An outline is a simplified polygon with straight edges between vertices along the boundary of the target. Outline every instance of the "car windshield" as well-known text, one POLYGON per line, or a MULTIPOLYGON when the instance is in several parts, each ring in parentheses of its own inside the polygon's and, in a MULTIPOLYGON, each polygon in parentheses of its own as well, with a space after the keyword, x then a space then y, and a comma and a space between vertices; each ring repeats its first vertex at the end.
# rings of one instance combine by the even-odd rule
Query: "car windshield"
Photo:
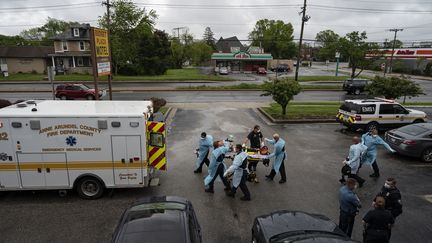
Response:
POLYGON ((425 128, 417 125, 409 125, 399 128, 398 131, 399 131, 412 136, 417 136, 428 131, 429 130, 425 128))
POLYGON ((91 88, 83 84, 79 84, 81 85, 77 85, 83 90, 88 90, 91 88))
POLYGON ((134 212, 134 211, 153 210, 185 210, 186 205, 181 203, 173 202, 160 202, 156 203, 145 203, 131 207, 130 210, 130 211, 134 212))

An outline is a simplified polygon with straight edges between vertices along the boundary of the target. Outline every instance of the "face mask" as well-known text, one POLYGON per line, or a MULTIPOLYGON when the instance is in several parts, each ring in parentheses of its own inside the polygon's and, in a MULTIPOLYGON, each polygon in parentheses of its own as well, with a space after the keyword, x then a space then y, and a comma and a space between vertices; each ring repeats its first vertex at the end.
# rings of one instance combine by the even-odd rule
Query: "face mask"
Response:
POLYGON ((390 189, 391 187, 391 185, 387 183, 385 183, 384 186, 385 188, 390 189))
POLYGON ((259 131, 261 130, 257 130, 257 133, 261 132, 259 131))
POLYGON ((371 135, 375 138, 379 135, 371 135))

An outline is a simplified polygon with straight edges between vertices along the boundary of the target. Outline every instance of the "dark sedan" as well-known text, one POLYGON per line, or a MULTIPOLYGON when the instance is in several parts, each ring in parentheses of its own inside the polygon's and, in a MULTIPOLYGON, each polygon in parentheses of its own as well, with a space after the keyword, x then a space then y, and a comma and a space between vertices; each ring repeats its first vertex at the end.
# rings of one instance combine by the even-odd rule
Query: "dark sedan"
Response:
POLYGON ((432 123, 418 123, 416 124, 408 125, 400 128, 389 131, 385 134, 385 139, 390 146, 400 154, 413 157, 420 158, 425 162, 432 163, 432 123))
POLYGON ((116 228, 111 241, 113 243, 139 243, 143 242, 150 243, 158 243, 162 242, 167 243, 202 243, 200 224, 198 222, 193 208, 191 202, 184 198, 171 196, 165 197, 151 197, 141 199, 125 210, 116 228))
POLYGON ((335 223, 325 216, 298 211, 277 211, 267 215, 260 216, 255 218, 252 230, 252 243, 274 243, 297 242, 305 243, 309 242, 332 243, 352 243, 356 242, 352 240, 343 233, 335 223))

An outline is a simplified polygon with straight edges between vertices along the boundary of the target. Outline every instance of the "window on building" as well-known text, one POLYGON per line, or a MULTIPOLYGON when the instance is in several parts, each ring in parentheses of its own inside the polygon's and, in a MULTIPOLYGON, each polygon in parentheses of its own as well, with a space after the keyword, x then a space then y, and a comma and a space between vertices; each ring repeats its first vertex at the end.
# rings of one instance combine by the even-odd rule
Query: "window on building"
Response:
POLYGON ((80 41, 79 44, 79 49, 82 51, 86 50, 85 49, 85 45, 84 41, 80 41))
POLYGON ((74 37, 79 37, 79 29, 77 28, 73 28, 73 33, 74 37))
POLYGON ((77 57, 77 66, 81 67, 85 65, 84 64, 83 57, 77 57))
POLYGON ((62 41, 62 47, 63 51, 67 51, 68 49, 67 41, 62 41))

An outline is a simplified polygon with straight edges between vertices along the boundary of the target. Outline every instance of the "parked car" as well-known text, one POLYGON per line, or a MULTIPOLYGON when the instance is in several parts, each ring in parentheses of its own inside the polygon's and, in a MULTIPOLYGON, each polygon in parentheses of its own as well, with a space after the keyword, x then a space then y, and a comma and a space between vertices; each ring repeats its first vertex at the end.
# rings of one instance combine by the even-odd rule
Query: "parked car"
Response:
POLYGON ((164 196, 162 197, 148 197, 140 199, 124 212, 116 228, 112 238, 111 243, 139 243, 141 242, 156 243, 162 242, 167 243, 202 243, 201 229, 197 219, 191 202, 184 198, 173 196, 164 196))
POLYGON ((266 75, 267 73, 266 69, 263 67, 259 67, 257 70, 257 74, 262 74, 266 75))
MULTIPOLYGON (((96 96, 96 94, 95 89, 92 89, 87 86, 83 84, 61 84, 56 87, 55 95, 57 99, 58 98, 62 100, 73 99, 81 99, 94 100, 96 96)), ((100 90, 99 93, 99 98, 105 95, 106 95, 106 90, 100 90)))
POLYGON ((432 123, 421 123, 419 124, 415 124, 409 125, 393 130, 386 132, 385 139, 390 146, 399 153, 404 155, 413 157, 420 158, 425 162, 432 163, 432 123))
POLYGON ((222 75, 228 75, 228 68, 226 67, 220 67, 219 70, 219 74, 222 75))
POLYGON ((289 72, 290 70, 290 69, 288 65, 289 64, 280 64, 275 67, 273 67, 272 66, 271 71, 276 72, 289 72))
POLYGON ((332 243, 355 243, 345 233, 340 230, 338 226, 327 217, 322 215, 314 214, 298 211, 292 211, 284 210, 282 211, 277 211, 267 215, 256 217, 252 229, 252 243, 273 243, 296 242, 309 242, 332 243))
POLYGON ((427 121, 427 116, 425 112, 412 109, 408 109, 393 100, 383 99, 379 98, 374 99, 352 100, 347 100, 340 106, 338 114, 336 116, 336 121, 353 130, 361 129, 368 131, 373 128, 376 128, 380 130, 391 129, 401 127, 409 124, 425 122, 427 121))
POLYGON ((345 80, 342 87, 344 88, 342 89, 348 93, 346 94, 351 94, 360 95, 365 89, 369 82, 369 80, 363 79, 348 79, 346 80, 345 80))

